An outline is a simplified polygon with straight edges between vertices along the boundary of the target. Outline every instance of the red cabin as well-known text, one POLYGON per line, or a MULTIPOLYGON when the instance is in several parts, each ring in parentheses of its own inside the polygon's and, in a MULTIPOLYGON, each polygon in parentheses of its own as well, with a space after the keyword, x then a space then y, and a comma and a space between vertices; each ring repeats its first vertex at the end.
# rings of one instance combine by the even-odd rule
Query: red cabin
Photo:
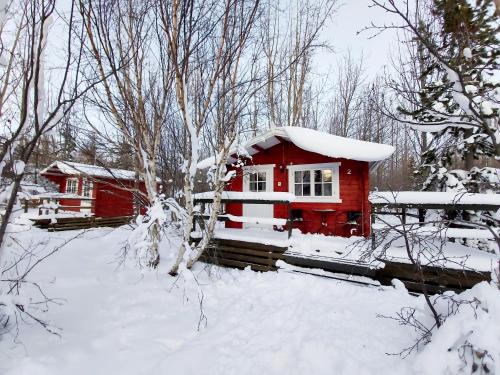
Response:
MULTIPOLYGON (((127 170, 109 168, 93 165, 64 161, 56 161, 40 172, 40 174, 57 185, 62 196, 58 198, 60 206, 71 206, 65 210, 89 213, 99 217, 107 217, 130 216, 134 214, 134 204, 135 172, 127 170)), ((142 193, 146 192, 144 181, 139 181, 139 189, 142 193)), ((141 205, 141 213, 144 213, 144 207, 141 205)))
MULTIPOLYGON (((227 185, 226 190, 248 192, 287 192, 295 195, 295 199, 291 205, 294 228, 298 228, 305 233, 317 233, 342 236, 360 235, 368 236, 370 229, 370 208, 368 199, 369 187, 369 172, 374 169, 394 152, 393 146, 362 141, 333 135, 305 128, 293 127, 279 127, 251 140, 232 154, 228 160, 228 168, 237 172, 227 185), (242 166, 237 160, 245 161, 242 166)), ((227 203, 225 212, 236 216, 251 217, 287 218, 287 207, 283 205, 264 205, 233 203, 227 203)), ((234 228, 251 227, 257 225, 227 221, 225 227, 234 228)), ((208 159, 200 163, 202 167, 211 164, 208 159)))

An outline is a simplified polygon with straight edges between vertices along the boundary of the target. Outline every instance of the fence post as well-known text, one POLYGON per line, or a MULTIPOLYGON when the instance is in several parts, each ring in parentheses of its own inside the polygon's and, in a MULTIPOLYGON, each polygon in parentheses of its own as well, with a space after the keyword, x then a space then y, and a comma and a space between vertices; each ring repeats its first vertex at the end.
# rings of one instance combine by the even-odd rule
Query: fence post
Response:
POLYGON ((421 208, 419 208, 418 211, 419 225, 422 226, 424 224, 425 220, 425 210, 421 208))
POLYGON ((290 239, 292 235, 293 225, 293 220, 292 213, 291 204, 289 201, 287 205, 288 215, 287 223, 288 225, 288 239, 290 239))
POLYGON ((372 251, 375 250, 376 246, 376 242, 375 233, 373 226, 376 220, 376 209, 373 205, 371 208, 370 233, 371 237, 371 245, 372 251))
POLYGON ((27 213, 28 211, 28 201, 26 198, 24 201, 24 213, 27 213))

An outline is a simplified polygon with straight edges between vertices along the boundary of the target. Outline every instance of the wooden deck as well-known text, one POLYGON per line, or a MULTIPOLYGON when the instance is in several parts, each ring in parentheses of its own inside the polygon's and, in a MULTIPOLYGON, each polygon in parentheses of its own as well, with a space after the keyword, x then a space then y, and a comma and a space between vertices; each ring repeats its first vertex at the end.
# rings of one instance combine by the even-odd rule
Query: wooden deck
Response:
POLYGON ((201 260, 210 263, 222 266, 239 268, 242 269, 249 266, 255 271, 274 271, 278 269, 275 262, 284 259, 284 253, 288 248, 282 247, 266 245, 255 243, 234 240, 214 239, 212 246, 202 256, 201 260))
MULTIPOLYGON (((367 277, 377 281, 384 285, 391 285, 392 280, 396 278, 402 282, 410 292, 423 292, 423 286, 417 268, 411 264, 382 260, 383 267, 376 267, 367 263, 357 262, 350 260, 338 259, 322 256, 306 255, 293 251, 288 251, 288 247, 268 245, 253 242, 224 239, 215 239, 210 249, 202 256, 201 261, 222 266, 242 269, 249 266, 255 271, 276 271, 279 267, 276 263, 279 259, 290 265, 300 267, 304 273, 308 273, 308 269, 318 269, 332 273, 367 277)), ((460 291, 469 288, 482 281, 491 281, 491 274, 487 272, 479 272, 471 270, 434 267, 424 266, 423 270, 425 281, 425 287, 430 294, 440 293, 447 290, 460 291)))

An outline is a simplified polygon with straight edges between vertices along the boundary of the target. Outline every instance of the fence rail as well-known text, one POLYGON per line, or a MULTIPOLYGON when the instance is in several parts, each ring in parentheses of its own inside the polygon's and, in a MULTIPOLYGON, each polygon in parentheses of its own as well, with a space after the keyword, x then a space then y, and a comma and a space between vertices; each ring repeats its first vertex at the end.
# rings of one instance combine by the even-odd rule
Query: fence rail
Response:
MULTIPOLYGON (((293 228, 293 222, 291 205, 291 201, 288 199, 256 199, 223 197, 220 203, 231 203, 254 204, 271 205, 278 204, 287 205, 287 219, 273 218, 256 218, 231 215, 223 213, 217 216, 218 221, 232 221, 240 223, 251 222, 264 225, 282 225, 284 224, 287 229, 289 239, 291 237, 293 228)), ((201 213, 195 216, 193 224, 195 229, 197 220, 203 230, 204 223, 206 219, 209 219, 210 215, 201 213)), ((202 211, 204 211, 204 205, 207 204, 213 203, 213 198, 194 198, 194 205, 202 204, 202 211)))

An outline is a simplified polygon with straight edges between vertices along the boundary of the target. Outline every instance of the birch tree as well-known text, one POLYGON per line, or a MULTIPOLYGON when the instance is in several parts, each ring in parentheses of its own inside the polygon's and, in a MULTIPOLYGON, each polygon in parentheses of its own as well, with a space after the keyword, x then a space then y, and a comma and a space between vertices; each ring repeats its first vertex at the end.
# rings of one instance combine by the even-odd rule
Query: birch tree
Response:
POLYGON ((85 21, 86 32, 89 42, 89 47, 97 75, 102 78, 102 86, 93 91, 92 101, 101 112, 133 149, 137 171, 145 184, 150 210, 148 226, 149 238, 147 245, 138 248, 140 262, 154 268, 160 263, 159 248, 161 220, 150 213, 162 211, 158 195, 157 171, 162 127, 170 108, 171 87, 173 80, 171 63, 162 47, 163 40, 159 32, 154 2, 138 0, 80 0, 80 11, 85 21))
POLYGON ((183 232, 183 240, 170 274, 176 275, 180 268, 190 267, 198 258, 210 239, 219 209, 225 174, 225 164, 235 137, 236 119, 227 117, 229 107, 235 109, 236 93, 236 83, 244 50, 255 23, 259 8, 259 1, 239 0, 227 0, 223 2, 210 0, 174 0, 170 3, 159 2, 162 26, 167 43, 168 54, 175 73, 175 90, 177 103, 187 137, 187 147, 182 168, 184 175, 183 182, 184 204, 186 215, 183 232), (208 119, 210 114, 215 114, 214 126, 223 137, 219 137, 214 178, 215 185, 213 213, 208 223, 209 235, 194 249, 191 239, 192 224, 195 213, 193 201, 194 180, 200 155, 200 135, 209 122, 208 119), (227 121, 231 124, 230 128, 225 128, 227 121))

